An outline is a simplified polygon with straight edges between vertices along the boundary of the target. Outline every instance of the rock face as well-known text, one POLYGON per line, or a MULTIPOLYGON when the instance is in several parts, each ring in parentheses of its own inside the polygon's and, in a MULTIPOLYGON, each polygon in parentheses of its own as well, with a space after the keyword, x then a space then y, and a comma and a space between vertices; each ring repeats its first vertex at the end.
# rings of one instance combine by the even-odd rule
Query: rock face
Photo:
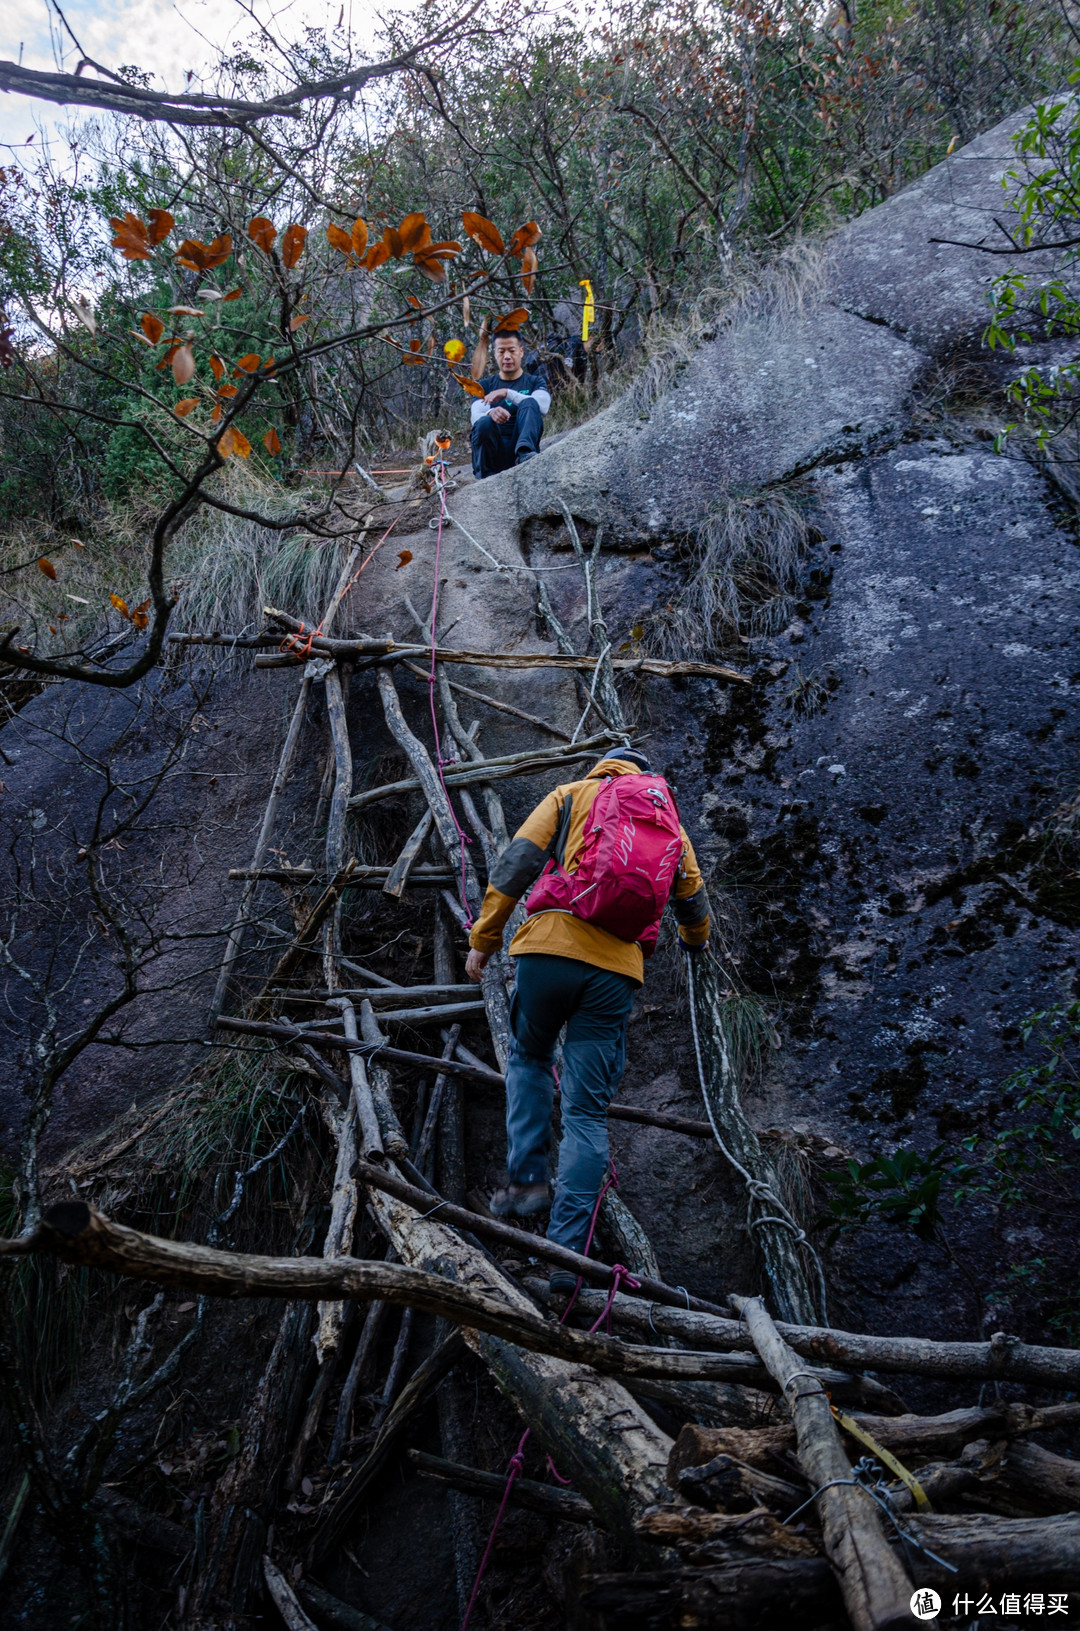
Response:
MULTIPOLYGON (((519 470, 457 491, 438 559, 438 627, 460 646, 549 650, 535 621, 535 570, 582 646, 585 597, 574 561, 553 529, 528 525, 569 509, 606 532, 599 587, 616 644, 643 612, 677 594, 682 572, 672 546, 721 502, 796 478, 816 535, 796 616, 785 633, 740 648, 751 688, 647 683, 635 697, 653 761, 674 780, 744 984, 771 1009, 780 1043, 749 1107, 762 1127, 793 1128, 863 1155, 903 1137, 923 1147, 975 1125, 1013 1066, 1020 1020, 1074 990, 1079 915, 1031 831, 1076 791, 1077 557, 1072 524, 1038 473, 1021 460, 995 457, 974 423, 929 404, 926 381, 958 352, 970 356, 983 321, 986 280, 1005 263, 929 241, 970 237, 1003 208, 1009 121, 837 236, 797 300, 772 290, 750 301, 657 392, 634 391, 519 470)), ((626 1197, 653 1236, 665 1274, 708 1295, 751 1284, 740 1191, 715 1154, 686 1140, 620 1131, 626 1197)), ((190 811, 214 811, 214 836, 197 846, 207 881, 188 898, 192 924, 227 921, 236 897, 224 874, 249 856, 296 678, 223 678, 203 709, 211 724, 234 729, 226 790, 190 792, 190 811)), ((626 1098, 700 1115, 674 953, 658 955, 631 1038, 626 1098)), ((840 1298, 877 1326, 952 1330, 970 1311, 960 1281, 936 1281, 932 1307, 914 1253, 883 1243, 872 1275, 849 1273, 840 1298)), ((57 1136, 70 1136, 139 1094, 161 1092, 188 1054, 92 1055, 66 1082, 57 1136)), ((412 635, 406 593, 425 617, 430 609, 436 536, 429 530, 397 540, 414 555, 407 572, 380 556, 342 618, 354 629, 412 635)), ((461 671, 463 681, 572 728, 582 707, 569 677, 461 671)), ((280 839, 293 862, 320 853, 311 825, 327 732, 318 699, 280 839)), ((175 949, 192 979, 168 1009, 140 1008, 142 1039, 200 1032, 209 992, 205 946, 175 949)), ((11 821, 51 800, 86 819, 89 795, 73 772, 29 759, 6 804, 11 821)), ((389 746, 371 675, 357 675, 350 695, 354 753, 366 776, 389 746)), ((499 1106, 479 1097, 473 1109, 473 1183, 500 1164, 499 1106)), ((522 746, 522 727, 477 704, 491 753, 522 746)), ((194 841, 178 821, 156 840, 164 869, 183 872, 194 841)), ((365 841, 390 853, 417 813, 408 805, 367 829, 365 841)), ((554 784, 552 776, 502 785, 512 821, 554 784)), ((62 702, 53 693, 34 702, 4 737, 49 726, 62 702)), ((415 728, 426 731, 426 692, 403 674, 399 686, 415 728)), ((363 920, 390 941, 399 909, 374 898, 363 920)), ((105 698, 99 728, 123 736, 125 703, 105 698)), ((188 764, 208 781, 217 761, 204 734, 188 764)), ((20 1101, 8 1086, 2 1116, 12 1136, 20 1101)))

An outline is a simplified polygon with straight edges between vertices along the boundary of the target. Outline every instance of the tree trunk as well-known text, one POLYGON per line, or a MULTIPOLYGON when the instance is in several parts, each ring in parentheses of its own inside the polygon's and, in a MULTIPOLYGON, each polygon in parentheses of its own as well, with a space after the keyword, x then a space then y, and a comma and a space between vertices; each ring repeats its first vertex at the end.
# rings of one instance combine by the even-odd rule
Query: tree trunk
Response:
POLYGON ((809 1323, 819 1316, 807 1279, 793 1228, 777 1218, 777 1207, 772 1198, 781 1194, 778 1176, 741 1107, 737 1074, 726 1039, 723 1011, 715 964, 706 953, 689 962, 690 999, 693 1004, 707 1110, 724 1151, 745 1170, 756 1184, 764 1185, 768 1193, 747 1195, 753 1221, 751 1233, 762 1254, 766 1276, 779 1317, 790 1322, 809 1323))
POLYGON ((828 1397, 820 1382, 806 1376, 804 1366, 779 1335, 760 1298, 738 1301, 758 1353, 784 1392, 793 1416, 799 1462, 811 1490, 818 1491, 816 1503, 823 1530, 825 1548, 855 1631, 910 1631, 912 1582, 886 1541, 878 1508, 865 1491, 852 1486, 852 1472, 831 1413, 828 1397))

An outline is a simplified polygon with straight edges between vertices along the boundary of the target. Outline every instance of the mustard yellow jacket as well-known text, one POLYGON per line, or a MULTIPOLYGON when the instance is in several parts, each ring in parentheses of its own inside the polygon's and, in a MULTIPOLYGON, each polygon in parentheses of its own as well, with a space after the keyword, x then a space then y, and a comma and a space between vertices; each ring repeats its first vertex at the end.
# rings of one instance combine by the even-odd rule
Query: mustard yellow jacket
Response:
MULTIPOLYGON (((531 813, 494 866, 481 909, 470 935, 470 946, 489 955, 500 948, 505 925, 515 905, 538 878, 554 850, 567 799, 572 801, 563 857, 565 871, 576 872, 588 814, 605 778, 640 772, 638 765, 612 757, 601 760, 583 780, 558 786, 531 813)), ((511 942, 510 954, 541 953, 580 960, 643 982, 644 960, 640 947, 565 912, 545 912, 527 920, 511 942)), ((681 937, 688 946, 704 945, 709 935, 708 903, 702 878, 688 835, 680 828, 684 847, 671 898, 681 937)))

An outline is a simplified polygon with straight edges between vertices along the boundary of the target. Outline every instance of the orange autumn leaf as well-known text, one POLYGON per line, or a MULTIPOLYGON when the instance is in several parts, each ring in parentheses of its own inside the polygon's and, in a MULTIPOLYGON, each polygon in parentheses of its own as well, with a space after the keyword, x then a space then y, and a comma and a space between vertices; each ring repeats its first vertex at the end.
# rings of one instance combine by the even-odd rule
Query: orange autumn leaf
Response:
POLYGON ((140 319, 140 326, 147 339, 150 343, 155 344, 159 342, 164 331, 164 325, 162 321, 155 313, 143 313, 140 319))
POLYGON ((210 366, 215 379, 219 381, 221 380, 225 371, 224 366, 221 360, 216 354, 212 354, 210 358, 210 366))
POLYGON ((144 222, 130 212, 126 212, 124 218, 110 218, 110 224, 114 232, 112 246, 119 249, 126 260, 147 260, 151 258, 149 232, 144 222))
POLYGON ((519 330, 528 319, 530 313, 524 308, 518 308, 513 311, 496 319, 494 330, 506 332, 519 330))
POLYGON ((249 237, 256 246, 268 254, 272 249, 276 240, 277 233, 273 222, 264 216, 256 216, 249 222, 248 233, 249 237))
POLYGON ((238 287, 227 293, 222 298, 224 302, 229 302, 240 298, 244 292, 242 286, 238 287))
POLYGON ((310 314, 295 314, 290 320, 288 327, 290 333, 295 332, 304 324, 310 320, 310 314))
POLYGON ((527 295, 531 295, 535 285, 538 263, 538 259, 534 248, 529 246, 524 249, 522 256, 522 268, 521 277, 522 285, 527 295))
POLYGON ((192 317, 201 318, 205 316, 205 312, 201 309, 183 305, 173 306, 165 309, 169 315, 186 315, 192 317))
POLYGON ((211 414, 211 422, 216 424, 220 421, 223 415, 223 408, 219 402, 214 407, 211 414))
POLYGON ((217 449, 224 459, 234 455, 247 459, 251 453, 251 444, 241 431, 235 426, 230 426, 219 440, 217 444, 217 449))
POLYGON ((268 453, 274 456, 280 454, 282 447, 279 436, 275 428, 271 427, 265 434, 263 438, 264 445, 268 453))
POLYGON ((359 259, 366 251, 369 235, 367 226, 363 219, 358 218, 354 221, 351 231, 351 239, 353 251, 359 259))
POLYGON ((502 255, 505 251, 505 245, 497 228, 491 221, 475 212, 463 211, 462 222, 466 234, 486 252, 502 255))
POLYGON ((535 221, 530 221, 516 230, 506 253, 515 258, 520 258, 526 248, 533 246, 539 241, 542 235, 541 229, 535 221))
POLYGON ((150 244, 157 245, 166 237, 175 225, 175 219, 169 211, 161 208, 154 208, 149 211, 149 227, 148 236, 150 244))
POLYGON ((177 417, 184 417, 194 410, 198 405, 198 398, 186 398, 175 404, 173 411, 177 417))
POLYGON ((406 549, 399 552, 397 566, 394 570, 399 570, 410 563, 413 559, 413 553, 406 549))
POLYGON ((307 235, 307 228, 295 223, 288 227, 282 237, 281 244, 281 255, 284 266, 290 270, 296 267, 303 253, 307 235))
POLYGON ((176 258, 180 264, 191 270, 204 272, 222 264, 232 254, 232 238, 228 233, 214 238, 209 245, 197 240, 189 239, 183 241, 176 252, 176 258))
POLYGON ((190 381, 194 377, 196 370, 195 358, 190 344, 185 343, 176 349, 172 358, 172 371, 175 383, 182 386, 190 381))
POLYGON ((385 240, 380 240, 370 247, 364 259, 364 265, 369 270, 374 270, 386 263, 391 257, 391 251, 385 240))
POLYGON ((412 212, 403 218, 398 228, 403 252, 416 252, 432 242, 430 229, 422 212, 412 212))
POLYGON ((151 600, 148 598, 131 612, 131 620, 136 628, 142 632, 148 625, 149 619, 147 613, 151 600))
POLYGON ((249 374, 256 372, 260 366, 261 359, 258 353, 249 353, 238 359, 235 372, 241 372, 249 374))
POLYGON ((452 371, 454 377, 468 395, 477 398, 482 398, 485 394, 484 390, 476 381, 452 371))
POLYGON ((37 563, 39 571, 52 581, 57 581, 57 574, 55 568, 50 560, 44 556, 38 559, 37 563))
POLYGON ((113 606, 125 619, 130 620, 130 613, 127 605, 124 599, 115 593, 110 593, 109 599, 113 606))
POLYGON ((238 392, 238 387, 230 383, 224 383, 218 388, 217 395, 220 398, 231 398, 236 396, 238 392))
POLYGON ((444 264, 440 259, 417 253, 414 257, 414 266, 429 280, 437 282, 445 281, 446 274, 444 264))
POLYGON ((343 254, 351 256, 354 252, 354 245, 351 235, 332 222, 327 225, 327 237, 330 245, 343 254))
POLYGON ((401 257, 404 252, 400 231, 396 228, 388 226, 383 230, 382 241, 386 246, 390 255, 396 258, 401 257))

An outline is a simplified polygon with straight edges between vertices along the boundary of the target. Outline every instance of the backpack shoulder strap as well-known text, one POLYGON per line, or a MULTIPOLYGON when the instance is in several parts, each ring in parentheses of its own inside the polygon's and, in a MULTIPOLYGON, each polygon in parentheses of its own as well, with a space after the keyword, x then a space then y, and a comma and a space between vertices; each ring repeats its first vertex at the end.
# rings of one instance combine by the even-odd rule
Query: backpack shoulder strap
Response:
POLYGON ((564 800, 558 823, 552 844, 551 854, 556 863, 560 868, 564 867, 565 851, 572 817, 573 805, 573 794, 568 794, 564 800))

